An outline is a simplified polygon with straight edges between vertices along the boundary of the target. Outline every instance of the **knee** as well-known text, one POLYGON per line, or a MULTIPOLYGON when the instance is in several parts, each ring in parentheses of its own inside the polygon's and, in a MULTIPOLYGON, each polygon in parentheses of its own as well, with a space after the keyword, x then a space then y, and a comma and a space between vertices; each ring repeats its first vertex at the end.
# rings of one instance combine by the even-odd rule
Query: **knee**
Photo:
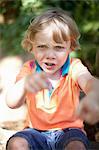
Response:
POLYGON ((7 150, 21 150, 19 149, 24 150, 29 150, 29 148, 27 140, 23 139, 25 138, 18 137, 14 137, 10 139, 7 144, 6 149, 7 150))
POLYGON ((71 141, 73 142, 69 142, 65 147, 65 150, 79 150, 77 149, 82 150, 86 150, 85 146, 82 142, 78 141, 71 141))

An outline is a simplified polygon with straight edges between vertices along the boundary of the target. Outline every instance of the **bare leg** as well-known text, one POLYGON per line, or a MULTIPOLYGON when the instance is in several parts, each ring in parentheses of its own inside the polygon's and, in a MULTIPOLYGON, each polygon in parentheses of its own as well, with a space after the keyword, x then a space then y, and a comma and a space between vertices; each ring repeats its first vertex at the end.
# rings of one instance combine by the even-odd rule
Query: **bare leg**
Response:
POLYGON ((29 150, 29 146, 27 141, 26 140, 26 139, 19 137, 14 137, 10 139, 8 143, 7 150, 29 150))
POLYGON ((86 150, 86 149, 83 143, 79 141, 72 141, 66 145, 65 150, 86 150))

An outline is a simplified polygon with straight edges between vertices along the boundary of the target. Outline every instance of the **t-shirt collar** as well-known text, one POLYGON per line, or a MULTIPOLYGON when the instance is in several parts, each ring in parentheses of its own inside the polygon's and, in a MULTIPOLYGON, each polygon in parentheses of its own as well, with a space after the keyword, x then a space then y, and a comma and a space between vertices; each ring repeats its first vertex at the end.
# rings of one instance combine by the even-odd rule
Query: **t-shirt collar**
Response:
POLYGON ((63 76, 67 75, 69 70, 70 64, 70 57, 69 54, 65 63, 62 67, 61 70, 62 68, 62 76, 63 76))
MULTIPOLYGON (((67 75, 69 70, 70 64, 70 57, 69 54, 65 63, 62 67, 61 70, 62 68, 62 76, 63 76, 67 75)), ((36 72, 40 73, 42 70, 43 72, 43 70, 40 66, 37 61, 35 61, 36 65, 36 72)))

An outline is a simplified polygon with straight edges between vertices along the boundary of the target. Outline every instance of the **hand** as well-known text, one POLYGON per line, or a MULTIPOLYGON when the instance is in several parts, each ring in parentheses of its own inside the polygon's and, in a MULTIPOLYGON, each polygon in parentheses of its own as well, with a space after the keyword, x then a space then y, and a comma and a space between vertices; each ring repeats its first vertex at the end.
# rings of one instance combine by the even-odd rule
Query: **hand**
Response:
POLYGON ((40 74, 36 73, 35 73, 31 75, 29 75, 26 77, 25 88, 26 90, 30 92, 35 93, 43 89, 50 89, 51 88, 51 84, 48 80, 46 74, 43 72, 39 73, 40 74))
POLYGON ((94 124, 98 122, 99 120, 99 96, 98 92, 99 94, 98 90, 95 90, 95 92, 93 91, 89 92, 88 95, 83 98, 80 103, 77 110, 77 116, 81 118, 86 121, 86 122, 90 124, 94 124))

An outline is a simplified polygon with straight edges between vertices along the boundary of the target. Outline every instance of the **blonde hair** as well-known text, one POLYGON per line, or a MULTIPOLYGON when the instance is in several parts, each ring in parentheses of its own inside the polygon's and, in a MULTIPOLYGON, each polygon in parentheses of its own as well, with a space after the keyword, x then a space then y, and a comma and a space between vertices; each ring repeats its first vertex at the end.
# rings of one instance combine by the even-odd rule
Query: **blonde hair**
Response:
POLYGON ((63 40, 66 41, 70 39, 71 41, 71 50, 76 50, 74 49, 79 48, 79 42, 78 42, 80 35, 78 28, 75 22, 68 14, 68 13, 60 9, 50 9, 48 10, 37 17, 32 21, 31 21, 29 26, 27 30, 23 40, 22 43, 22 47, 28 51, 31 51, 32 49, 33 40, 34 40, 36 33, 40 32, 41 31, 47 27, 45 26, 49 26, 52 23, 56 25, 58 27, 51 30, 53 30, 53 40, 57 43, 59 43, 63 41, 63 40), (67 34, 67 30, 66 29, 68 25, 69 30, 69 34, 67 34))

